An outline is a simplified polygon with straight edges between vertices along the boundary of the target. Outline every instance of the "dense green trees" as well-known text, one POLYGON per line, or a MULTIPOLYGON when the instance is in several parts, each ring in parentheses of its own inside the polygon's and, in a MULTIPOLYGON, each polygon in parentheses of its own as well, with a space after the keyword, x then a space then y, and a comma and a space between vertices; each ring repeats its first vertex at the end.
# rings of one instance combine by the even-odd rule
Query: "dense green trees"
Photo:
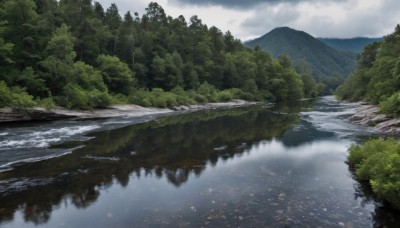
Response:
POLYGON ((371 44, 365 47, 363 52, 358 57, 358 70, 346 80, 345 83, 338 88, 336 93, 339 98, 350 100, 366 100, 376 104, 380 104, 382 111, 392 114, 400 115, 400 108, 399 110, 400 99, 399 95, 400 91, 400 36, 400 26, 398 25, 393 33, 385 37, 382 42, 371 44))
POLYGON ((150 3, 144 15, 126 13, 121 18, 117 5, 111 4, 106 10, 97 2, 89 0, 5 0, 0 2, 0 76, 2 101, 0 106, 31 105, 46 103, 61 105, 70 108, 85 108, 102 107, 114 102, 130 102, 161 107, 212 101, 223 101, 235 98, 277 101, 302 98, 304 96, 316 96, 315 82, 306 76, 297 74, 292 68, 289 61, 275 60, 268 54, 257 48, 247 49, 228 32, 224 33, 215 27, 208 28, 196 15, 187 20, 182 16, 175 18, 166 15, 162 7, 156 2, 150 3), (32 102, 16 102, 19 94, 32 102), (7 97, 6 92, 16 94, 7 97))

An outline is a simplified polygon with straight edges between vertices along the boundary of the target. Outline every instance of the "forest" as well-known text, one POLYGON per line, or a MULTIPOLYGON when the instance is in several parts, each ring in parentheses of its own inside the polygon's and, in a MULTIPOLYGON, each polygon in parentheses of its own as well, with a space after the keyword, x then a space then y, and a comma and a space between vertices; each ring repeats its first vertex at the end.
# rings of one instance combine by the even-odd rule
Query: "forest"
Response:
POLYGON ((354 101, 365 100, 375 104, 379 104, 382 112, 385 113, 398 116, 400 113, 400 55, 400 25, 397 25, 394 32, 384 37, 383 41, 370 44, 365 47, 363 52, 358 57, 358 63, 357 70, 337 89, 336 94, 340 99, 354 101))
POLYGON ((9 107, 40 106, 48 108, 59 106, 76 109, 86 109, 99 108, 118 103, 132 103, 146 106, 169 107, 180 105, 240 99, 251 100, 284 101, 317 96, 319 87, 309 74, 297 74, 286 56, 276 59, 259 48, 248 49, 228 31, 224 32, 215 27, 207 27, 198 16, 192 16, 188 21, 182 16, 175 18, 166 15, 163 8, 155 1, 149 4, 144 15, 127 11, 122 17, 116 4, 111 4, 106 10, 100 3, 87 0, 6 0, 1 2, 0 13, 0 107, 9 107))

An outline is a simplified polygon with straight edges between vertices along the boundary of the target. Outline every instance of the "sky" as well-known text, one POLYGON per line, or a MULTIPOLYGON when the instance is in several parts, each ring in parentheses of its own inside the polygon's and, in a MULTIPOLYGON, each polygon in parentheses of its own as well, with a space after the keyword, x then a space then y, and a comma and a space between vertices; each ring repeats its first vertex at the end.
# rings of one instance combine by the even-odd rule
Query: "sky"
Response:
POLYGON ((166 14, 175 18, 182 14, 188 22, 191 16, 196 15, 209 27, 215 26, 224 32, 229 30, 235 37, 244 41, 256 38, 264 34, 277 27, 287 26, 295 29, 304 31, 316 37, 342 38, 363 37, 380 37, 392 33, 396 25, 400 23, 400 0, 158 0, 94 0, 101 3, 105 10, 109 7, 111 3, 116 3, 119 9, 121 15, 125 14, 129 9, 132 13, 137 12, 141 15, 145 13, 145 9, 150 2, 156 2, 165 9, 166 14))

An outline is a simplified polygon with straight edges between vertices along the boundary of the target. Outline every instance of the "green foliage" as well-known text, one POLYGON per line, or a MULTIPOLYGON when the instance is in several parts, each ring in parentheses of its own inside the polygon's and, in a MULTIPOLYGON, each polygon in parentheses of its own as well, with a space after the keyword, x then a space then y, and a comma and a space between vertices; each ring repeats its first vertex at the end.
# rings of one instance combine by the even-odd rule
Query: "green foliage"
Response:
POLYGON ((73 82, 79 85, 86 90, 90 90, 97 89, 97 90, 106 92, 107 91, 107 87, 104 83, 101 73, 91 66, 86 64, 83 62, 78 61, 73 64, 73 69, 71 77, 71 82, 73 82))
POLYGON ((376 104, 380 104, 382 112, 390 114, 399 115, 400 113, 399 107, 400 77, 400 61, 399 57, 400 51, 400 26, 396 26, 395 32, 385 37, 381 43, 373 43, 365 47, 363 52, 358 56, 358 69, 337 89, 336 94, 339 99, 350 100, 366 100, 376 104))
POLYGON ((225 91, 218 92, 216 95, 215 99, 220 102, 224 102, 232 100, 234 97, 231 91, 227 90, 223 90, 225 91))
MULTIPOLYGON (((271 55, 258 49, 253 50, 245 48, 239 40, 234 38, 230 32, 224 33, 215 27, 209 28, 195 15, 187 22, 183 16, 175 18, 166 15, 163 8, 157 3, 150 3, 143 17, 126 12, 121 18, 117 5, 113 4, 106 10, 96 1, 62 1, 4 0, 0 5, 0 78, 9 88, 20 87, 35 99, 41 106, 48 107, 59 105, 71 108, 88 109, 105 106, 111 103, 127 103, 131 102, 147 106, 168 107, 198 103, 224 101, 237 98, 251 100, 294 100, 303 97, 303 84, 299 75, 291 68, 289 59, 280 62, 272 59, 271 55)), ((3 105, 13 105, 14 99, 9 100, 5 95, 3 105)), ((18 102, 23 103, 30 99, 23 99, 18 102)), ((25 92, 16 92, 22 97, 25 92)))
POLYGON ((22 69, 29 66, 33 66, 40 58, 40 53, 44 48, 40 42, 42 39, 40 38, 38 22, 39 17, 36 11, 37 7, 33 0, 5 0, 1 1, 0 8, 4 13, 1 18, 1 24, 5 23, 3 36, 5 44, 5 54, 7 55, 11 48, 10 44, 12 44, 12 55, 10 56, 16 67, 22 69))
POLYGON ((12 50, 14 46, 14 44, 12 43, 6 43, 3 38, 4 30, 5 27, 7 23, 4 21, 2 22, 0 22, 0 63, 4 64, 6 63, 10 64, 15 62, 11 59, 12 50))
POLYGON ((122 94, 113 94, 109 95, 110 97, 110 104, 128 104, 129 102, 129 101, 128 97, 122 94))
POLYGON ((129 94, 131 90, 135 87, 137 82, 132 71, 131 71, 126 63, 123 63, 117 56, 100 55, 97 59, 98 64, 99 64, 98 68, 101 72, 104 81, 108 87, 109 91, 115 93, 121 93, 127 95, 129 94))
POLYGON ((165 92, 163 89, 159 88, 155 88, 150 91, 144 90, 142 89, 137 91, 131 95, 129 97, 129 102, 133 103, 147 107, 151 106, 156 107, 164 108, 177 106, 178 104, 178 97, 176 94, 169 92, 165 92))
POLYGON ((187 92, 183 90, 183 88, 179 86, 176 87, 169 92, 173 93, 176 97, 176 100, 178 105, 187 105, 196 104, 196 102, 193 97, 192 93, 190 93, 190 91, 187 92))
POLYGON ((37 103, 40 107, 44 107, 46 109, 51 109, 56 107, 56 104, 53 98, 52 97, 48 97, 37 101, 37 103))
POLYGON ((25 87, 27 92, 35 97, 46 97, 49 93, 50 92, 47 86, 46 87, 46 82, 37 72, 36 73, 32 67, 27 67, 22 71, 17 80, 19 85, 25 87))
POLYGON ((44 76, 48 88, 49 88, 53 95, 59 95, 63 88, 70 81, 70 77, 72 73, 73 68, 72 64, 76 54, 73 49, 74 46, 73 41, 74 40, 66 24, 62 24, 62 26, 56 29, 52 37, 48 43, 46 49, 49 54, 44 60, 39 63, 45 69, 44 76))
POLYGON ((349 150, 349 155, 348 159, 349 163, 355 165, 357 177, 363 180, 368 180, 377 196, 389 202, 395 208, 400 209, 400 143, 394 139, 383 140, 385 139, 374 139, 368 141, 362 145, 353 145, 349 150))
POLYGON ((13 97, 12 99, 10 88, 8 88, 4 81, 0 81, 0 107, 4 107, 7 106, 12 105, 13 101, 13 97))
POLYGON ((48 43, 47 47, 47 51, 55 58, 61 61, 65 64, 72 64, 74 59, 76 56, 76 54, 73 49, 74 45, 73 40, 74 42, 74 39, 69 31, 69 29, 67 25, 62 23, 61 27, 56 29, 51 39, 48 43))
POLYGON ((381 111, 384 113, 398 115, 396 116, 400 115, 400 92, 396 92, 398 93, 394 93, 393 95, 386 99, 381 102, 380 105, 381 111))
POLYGON ((206 99, 206 101, 214 102, 218 100, 216 100, 217 91, 215 87, 214 86, 207 83, 202 83, 204 84, 201 84, 199 88, 198 88, 196 92, 200 95, 204 96, 206 99))
POLYGON ((30 107, 36 105, 36 102, 33 101, 33 97, 25 92, 22 88, 18 87, 9 88, 5 83, 4 81, 0 81, 0 107, 4 107, 8 106, 15 107, 30 107))
POLYGON ((73 83, 69 83, 68 85, 64 87, 63 93, 63 97, 59 98, 61 99, 60 103, 64 106, 68 108, 77 109, 90 109, 98 107, 105 107, 110 104, 111 99, 108 93, 104 91, 103 92, 95 89, 89 91, 84 89, 78 85, 73 83))

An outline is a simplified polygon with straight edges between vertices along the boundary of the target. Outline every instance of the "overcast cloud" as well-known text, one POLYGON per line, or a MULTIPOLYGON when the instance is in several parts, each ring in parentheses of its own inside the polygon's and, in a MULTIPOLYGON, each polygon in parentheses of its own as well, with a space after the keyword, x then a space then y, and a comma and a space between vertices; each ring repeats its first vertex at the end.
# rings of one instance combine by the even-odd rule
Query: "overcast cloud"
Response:
POLYGON ((244 9, 255 8, 261 5, 272 5, 281 3, 285 3, 296 4, 302 2, 315 2, 313 3, 332 1, 337 2, 344 1, 348 1, 346 0, 170 0, 171 3, 173 3, 181 5, 187 5, 210 6, 220 6, 228 8, 244 9))
MULTIPOLYGON (((400 23, 400 0, 161 0, 157 2, 162 6, 167 14, 176 17, 182 14, 187 20, 193 15, 197 15, 209 26, 215 26, 219 28, 223 31, 231 31, 234 36, 244 40, 255 38, 264 34, 276 27, 288 26, 298 30, 302 30, 316 37, 332 37, 347 38, 359 36, 376 37, 382 36, 390 33, 394 30, 395 26, 400 23)), ((106 10, 112 2, 116 3, 122 15, 128 10, 141 14, 145 13, 145 8, 152 0, 98 0, 106 10)))

